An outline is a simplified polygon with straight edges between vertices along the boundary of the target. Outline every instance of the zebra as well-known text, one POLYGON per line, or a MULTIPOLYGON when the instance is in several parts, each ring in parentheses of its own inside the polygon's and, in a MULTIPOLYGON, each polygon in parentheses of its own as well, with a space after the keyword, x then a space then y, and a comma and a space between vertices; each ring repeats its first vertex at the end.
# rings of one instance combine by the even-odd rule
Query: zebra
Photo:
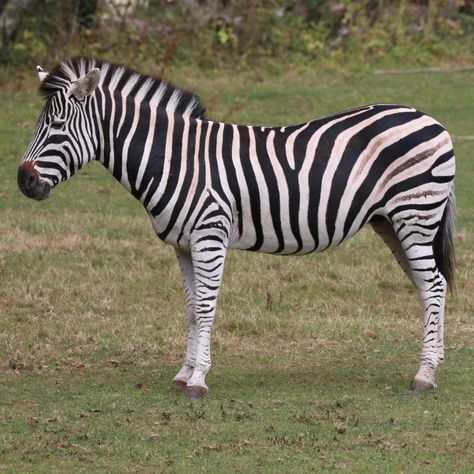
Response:
POLYGON ((353 235, 368 223, 385 242, 408 277, 416 287, 425 319, 420 367, 411 384, 416 393, 437 387, 435 372, 444 359, 444 311, 447 288, 453 284, 454 258, 455 197, 454 192, 455 159, 452 142, 446 129, 431 117, 413 108, 394 104, 371 104, 297 125, 274 127, 229 124, 208 119, 198 96, 169 83, 118 64, 90 58, 79 57, 65 60, 48 72, 39 67, 40 91, 46 101, 32 138, 18 169, 18 186, 26 196, 39 200, 48 199, 53 188, 93 160, 99 160, 145 208, 160 239, 174 247, 184 283, 186 310, 189 324, 186 356, 182 366, 172 382, 174 388, 185 392, 191 401, 209 393, 205 378, 211 366, 211 334, 227 251, 232 248, 281 255, 301 255, 333 248, 353 235))

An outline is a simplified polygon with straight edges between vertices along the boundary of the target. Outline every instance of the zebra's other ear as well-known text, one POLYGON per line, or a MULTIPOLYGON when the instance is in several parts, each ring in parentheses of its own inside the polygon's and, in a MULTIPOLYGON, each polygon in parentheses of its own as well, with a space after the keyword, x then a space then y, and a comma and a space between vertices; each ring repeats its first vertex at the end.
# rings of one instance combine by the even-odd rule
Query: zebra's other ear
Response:
POLYGON ((37 71, 37 73, 41 82, 43 82, 49 74, 48 72, 44 70, 41 66, 37 65, 36 67, 37 71))
POLYGON ((72 91, 75 96, 80 99, 92 94, 96 88, 100 80, 100 70, 97 68, 93 68, 85 75, 76 81, 73 85, 72 91))

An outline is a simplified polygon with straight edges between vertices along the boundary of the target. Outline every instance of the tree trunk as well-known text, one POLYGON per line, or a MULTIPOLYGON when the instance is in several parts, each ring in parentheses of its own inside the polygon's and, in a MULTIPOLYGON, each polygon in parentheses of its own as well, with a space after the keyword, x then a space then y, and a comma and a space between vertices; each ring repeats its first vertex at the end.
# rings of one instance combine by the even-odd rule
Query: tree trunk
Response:
POLYGON ((434 37, 438 20, 439 13, 441 0, 429 0, 429 5, 427 21, 425 35, 428 40, 430 40, 434 37))
POLYGON ((30 2, 30 0, 0 0, 0 50, 4 46, 15 33, 24 13, 30 2))

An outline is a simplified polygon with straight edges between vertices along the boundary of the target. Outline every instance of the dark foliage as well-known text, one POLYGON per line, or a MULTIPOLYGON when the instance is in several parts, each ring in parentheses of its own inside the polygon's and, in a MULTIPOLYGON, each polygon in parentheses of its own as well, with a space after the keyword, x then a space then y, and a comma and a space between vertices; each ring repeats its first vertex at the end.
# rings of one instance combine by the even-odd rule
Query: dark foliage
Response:
POLYGON ((463 39, 474 32, 474 22, 468 2, 453 2, 446 0, 363 0, 356 2, 329 0, 306 1, 298 0, 155 0, 128 2, 128 7, 118 6, 111 0, 75 0, 68 2, 53 0, 35 0, 16 2, 12 0, 4 3, 0 53, 0 66, 16 68, 37 63, 49 64, 77 54, 103 57, 161 73, 169 66, 186 62, 202 68, 214 68, 223 66, 253 67, 272 60, 277 65, 326 58, 344 63, 352 61, 361 65, 367 60, 378 62, 389 56, 401 62, 429 63, 433 61, 461 57, 468 47, 463 39), (457 43, 452 47, 445 47, 448 41, 457 43))

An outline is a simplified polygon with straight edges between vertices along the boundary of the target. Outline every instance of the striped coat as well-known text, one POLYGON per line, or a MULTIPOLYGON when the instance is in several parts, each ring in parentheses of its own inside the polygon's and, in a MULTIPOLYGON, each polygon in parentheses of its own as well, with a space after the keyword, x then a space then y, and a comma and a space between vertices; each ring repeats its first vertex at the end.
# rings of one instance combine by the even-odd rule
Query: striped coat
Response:
POLYGON ((164 82, 114 64, 83 58, 62 62, 50 73, 40 70, 41 91, 47 100, 33 140, 22 161, 18 176, 19 188, 30 197, 44 200, 58 183, 68 178, 93 159, 97 159, 145 206, 159 238, 175 247, 185 285, 189 327, 188 348, 184 364, 172 383, 176 388, 186 390, 191 399, 208 393, 205 377, 211 365, 210 338, 227 250, 231 248, 290 255, 318 252, 334 247, 353 235, 369 222, 391 249, 404 271, 417 287, 424 304, 425 328, 421 366, 413 382, 416 390, 436 387, 435 371, 444 358, 443 330, 446 287, 451 281, 453 268, 454 154, 451 140, 445 128, 428 115, 409 107, 387 104, 370 105, 294 126, 264 127, 228 124, 207 119, 204 108, 195 95, 164 82))

